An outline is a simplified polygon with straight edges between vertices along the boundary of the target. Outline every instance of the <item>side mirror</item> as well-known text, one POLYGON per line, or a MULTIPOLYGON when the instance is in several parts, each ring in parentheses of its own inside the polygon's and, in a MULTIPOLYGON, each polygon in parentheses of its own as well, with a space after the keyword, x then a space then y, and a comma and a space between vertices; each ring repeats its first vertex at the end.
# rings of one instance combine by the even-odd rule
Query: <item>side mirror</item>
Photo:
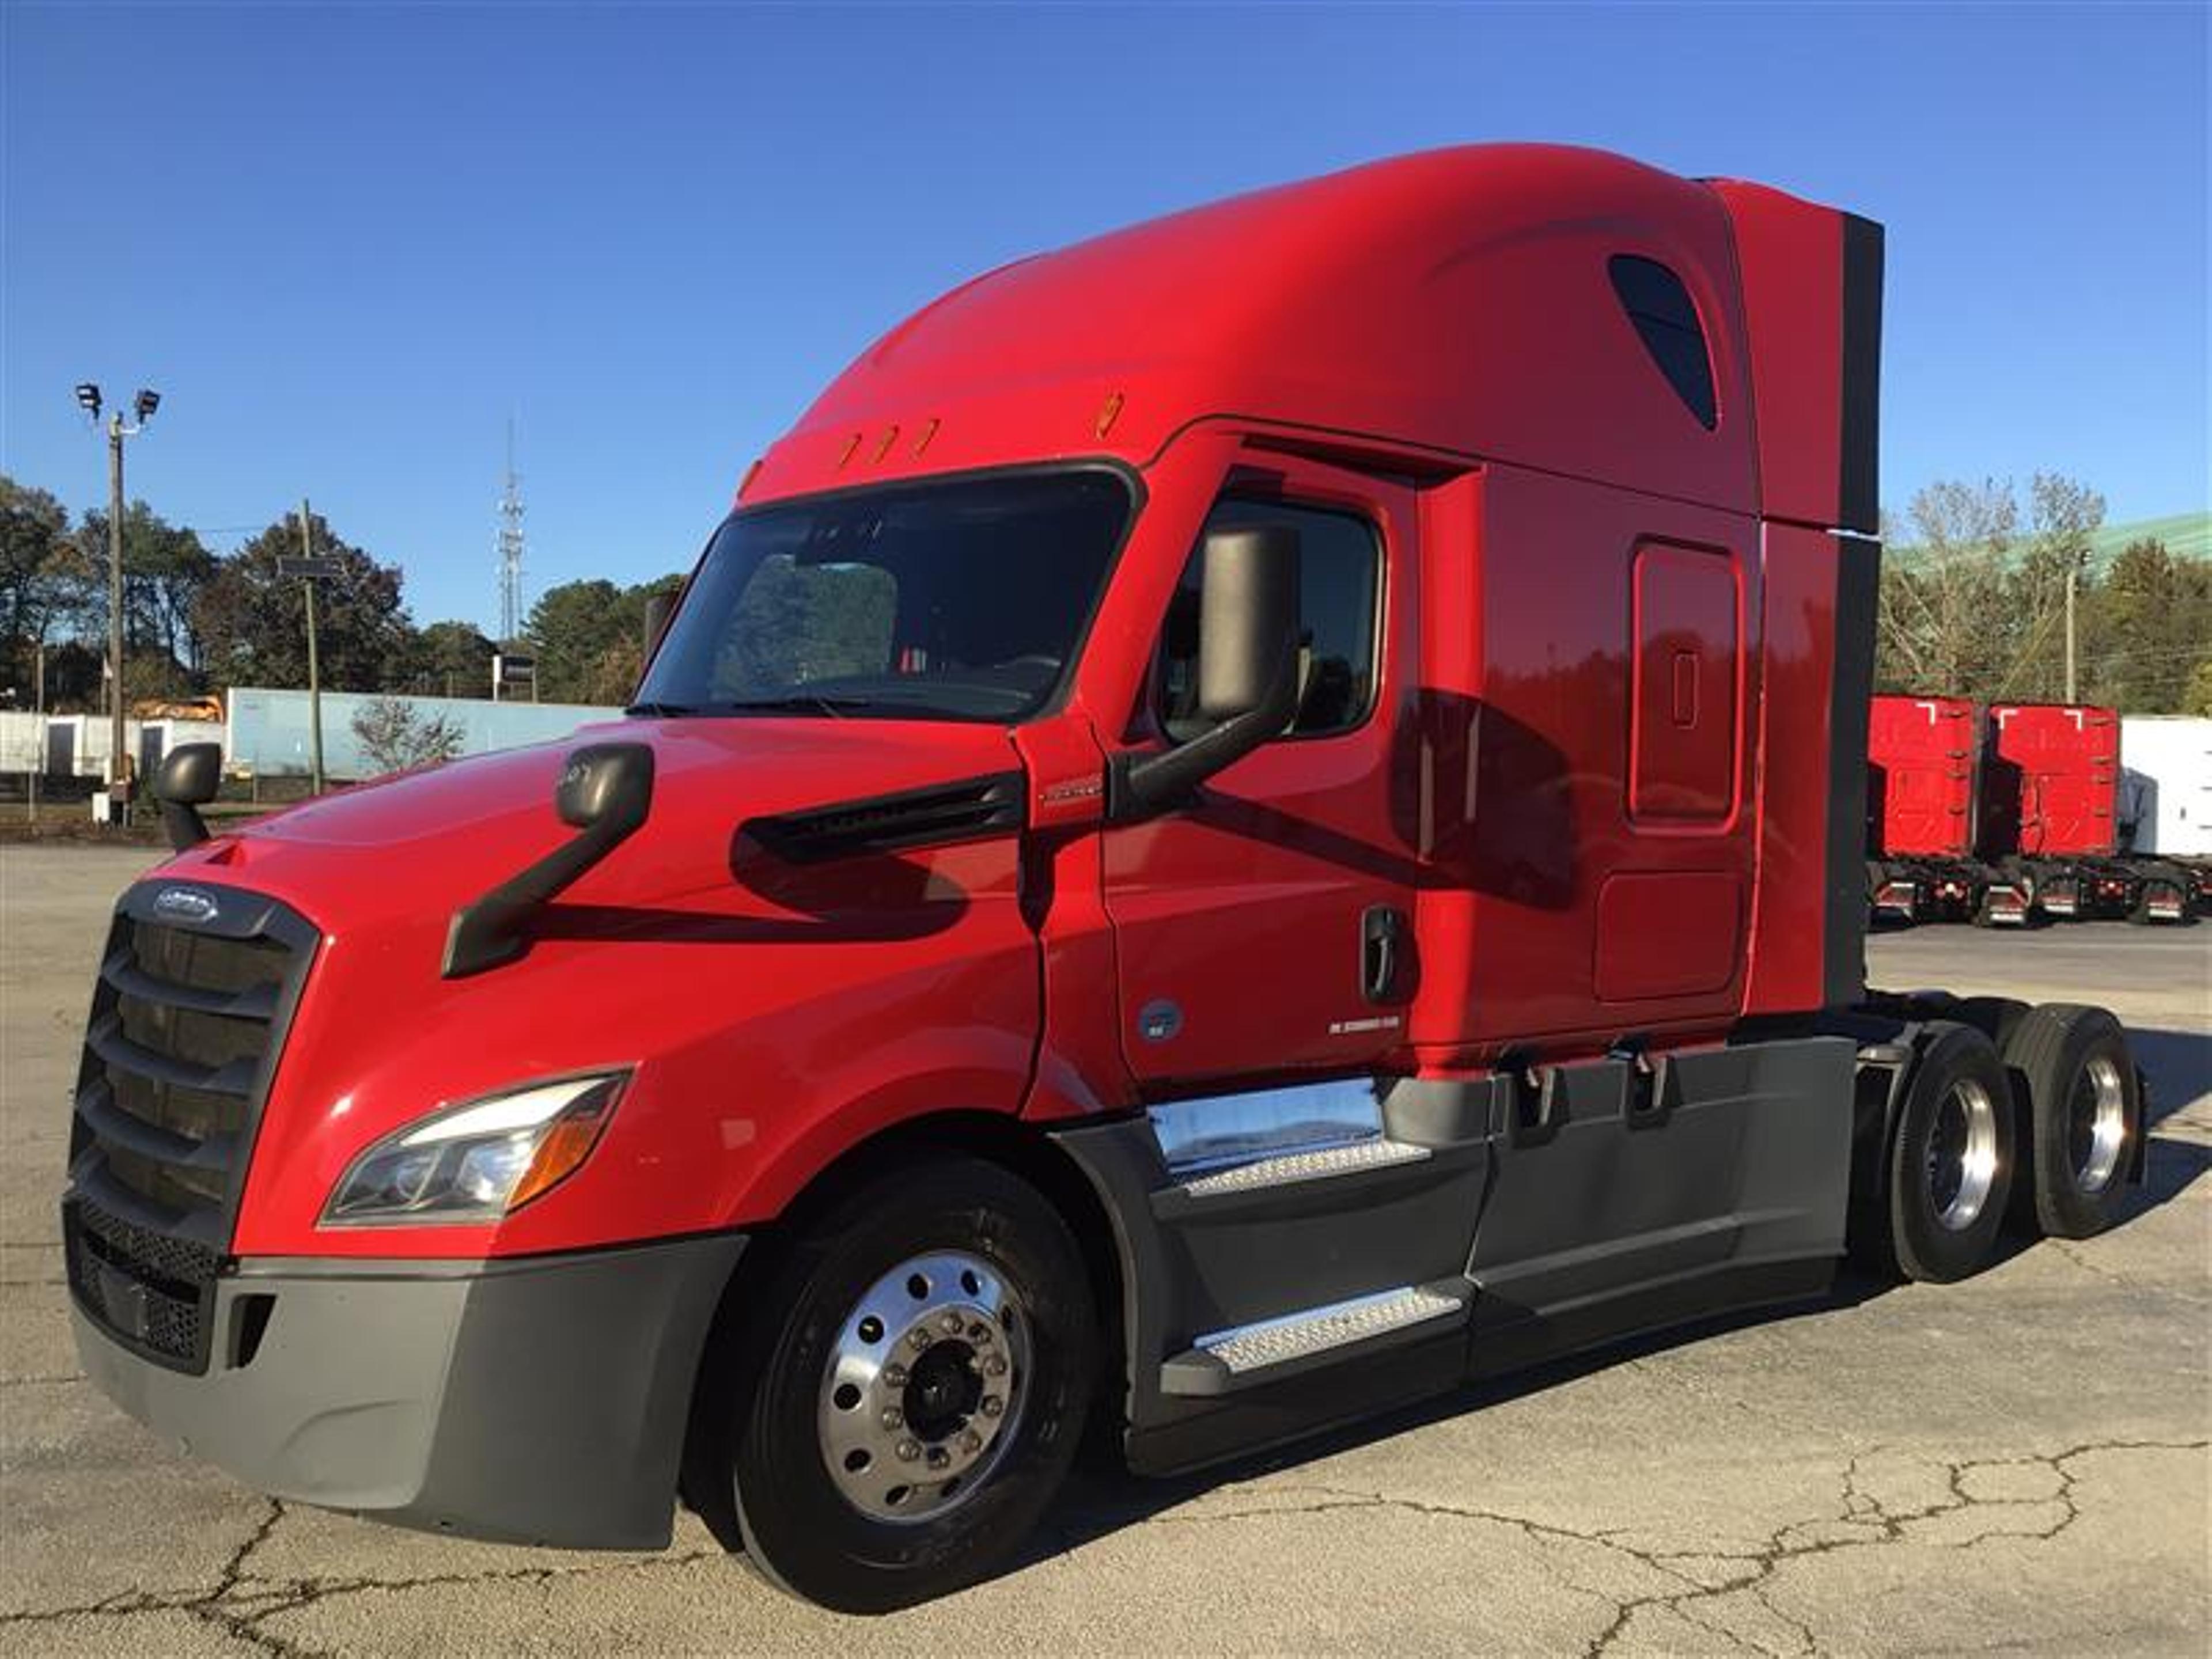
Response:
POLYGON ((212 742, 180 744, 167 752, 155 775, 153 793, 161 805, 164 825, 173 849, 180 853, 207 839, 210 833, 198 808, 215 799, 220 788, 222 757, 221 746, 212 742))
POLYGON ((555 786, 554 807, 560 819, 580 833, 453 914, 450 921, 441 975, 447 978, 464 977, 501 964, 522 955, 529 943, 527 922, 533 913, 603 860, 644 823, 650 811, 653 780, 653 750, 640 742, 589 744, 571 753, 555 786))
POLYGON ((1165 753, 1117 756, 1109 772, 1109 820, 1128 823, 1175 805, 1200 783, 1284 731, 1297 712, 1300 545, 1297 531, 1283 525, 1212 532, 1205 542, 1199 665, 1199 702, 1202 714, 1218 723, 1207 732, 1165 753))
POLYGON ((642 824, 649 809, 653 790, 653 750, 643 743, 614 743, 584 746, 571 754, 555 787, 555 811, 566 824, 621 839, 642 824))

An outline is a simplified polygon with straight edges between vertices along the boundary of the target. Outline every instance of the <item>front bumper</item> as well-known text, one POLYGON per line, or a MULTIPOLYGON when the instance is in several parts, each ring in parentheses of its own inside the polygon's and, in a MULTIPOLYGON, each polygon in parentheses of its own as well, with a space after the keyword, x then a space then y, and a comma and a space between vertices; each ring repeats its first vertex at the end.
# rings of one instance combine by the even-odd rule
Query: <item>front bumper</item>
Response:
POLYGON ((76 1345, 88 1376, 131 1416, 247 1484, 274 1495, 404 1525, 502 1540, 580 1547, 661 1548, 671 1538, 678 1462, 699 1358, 719 1300, 745 1240, 720 1235, 610 1250, 484 1262, 249 1259, 216 1282, 210 1358, 204 1375, 188 1375, 139 1356, 71 1304, 76 1345))

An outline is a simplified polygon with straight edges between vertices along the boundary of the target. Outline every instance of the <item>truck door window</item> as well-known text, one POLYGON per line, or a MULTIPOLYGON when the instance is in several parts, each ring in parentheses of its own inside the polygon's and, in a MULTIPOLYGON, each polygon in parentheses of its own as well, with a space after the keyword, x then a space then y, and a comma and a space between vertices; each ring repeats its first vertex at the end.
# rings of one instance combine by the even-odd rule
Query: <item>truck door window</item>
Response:
MULTIPOLYGON (((1302 698, 1290 736, 1311 738, 1346 731, 1362 724, 1373 702, 1382 566, 1380 538, 1372 523, 1352 513, 1231 496, 1220 501, 1208 516, 1206 532, 1263 524, 1288 524, 1299 531, 1301 549, 1302 698)), ((1183 568, 1164 629, 1158 673, 1159 718, 1163 730, 1175 742, 1188 741, 1209 726, 1199 710, 1197 661, 1203 574, 1203 534, 1183 568)))

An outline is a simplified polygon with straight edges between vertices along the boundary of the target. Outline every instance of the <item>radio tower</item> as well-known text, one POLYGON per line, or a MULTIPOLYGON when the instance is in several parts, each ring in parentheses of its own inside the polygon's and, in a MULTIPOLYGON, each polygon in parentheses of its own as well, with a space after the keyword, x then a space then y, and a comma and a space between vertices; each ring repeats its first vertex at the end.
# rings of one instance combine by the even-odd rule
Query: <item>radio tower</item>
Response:
POLYGON ((522 586, 525 545, 522 520, 525 510, 520 489, 520 477, 514 468, 514 422, 510 416, 507 431, 507 462, 504 489, 499 506, 501 524, 497 537, 501 598, 501 646, 505 647, 517 641, 522 617, 522 586))

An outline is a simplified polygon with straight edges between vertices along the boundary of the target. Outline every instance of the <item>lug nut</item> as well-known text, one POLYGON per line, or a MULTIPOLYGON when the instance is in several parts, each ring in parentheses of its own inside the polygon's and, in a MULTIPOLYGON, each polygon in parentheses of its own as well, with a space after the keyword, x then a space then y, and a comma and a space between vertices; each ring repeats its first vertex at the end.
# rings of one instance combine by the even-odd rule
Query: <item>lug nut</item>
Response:
POLYGON ((927 1349, 932 1344, 933 1337, 926 1328, 917 1328, 910 1333, 908 1339, 909 1345, 917 1351, 927 1349))
POLYGON ((898 1407, 885 1407, 881 1415, 881 1425, 887 1430, 896 1430, 903 1426, 903 1413, 898 1407))
POLYGON ((964 1452, 972 1454, 981 1449, 981 1436, 972 1429, 963 1432, 959 1441, 960 1449, 964 1452))
POLYGON ((950 1455, 942 1446, 930 1448, 927 1460, 928 1466, 933 1469, 941 1469, 950 1462, 950 1455))
POLYGON ((884 1367, 880 1378, 886 1386, 895 1389, 903 1389, 909 1380, 908 1374, 904 1367, 895 1363, 884 1367))
POLYGON ((987 1324, 978 1323, 969 1328, 967 1334, 971 1344, 979 1346, 988 1346, 992 1341, 992 1332, 987 1324))
POLYGON ((901 1440, 896 1447, 896 1455, 900 1461, 909 1462, 916 1460, 921 1455, 921 1449, 918 1442, 910 1438, 901 1440))
POLYGON ((995 1419, 1002 1414, 1004 1408, 1004 1401, 998 1395, 985 1396, 979 1403, 979 1409, 984 1416, 995 1419))
POLYGON ((1003 1375, 1008 1367, 1004 1355, 995 1352, 985 1357, 984 1368, 987 1374, 994 1376, 1003 1375))
POLYGON ((961 1316, 956 1312, 948 1311, 940 1316, 939 1328, 948 1336, 959 1334, 962 1329, 963 1322, 961 1316))

